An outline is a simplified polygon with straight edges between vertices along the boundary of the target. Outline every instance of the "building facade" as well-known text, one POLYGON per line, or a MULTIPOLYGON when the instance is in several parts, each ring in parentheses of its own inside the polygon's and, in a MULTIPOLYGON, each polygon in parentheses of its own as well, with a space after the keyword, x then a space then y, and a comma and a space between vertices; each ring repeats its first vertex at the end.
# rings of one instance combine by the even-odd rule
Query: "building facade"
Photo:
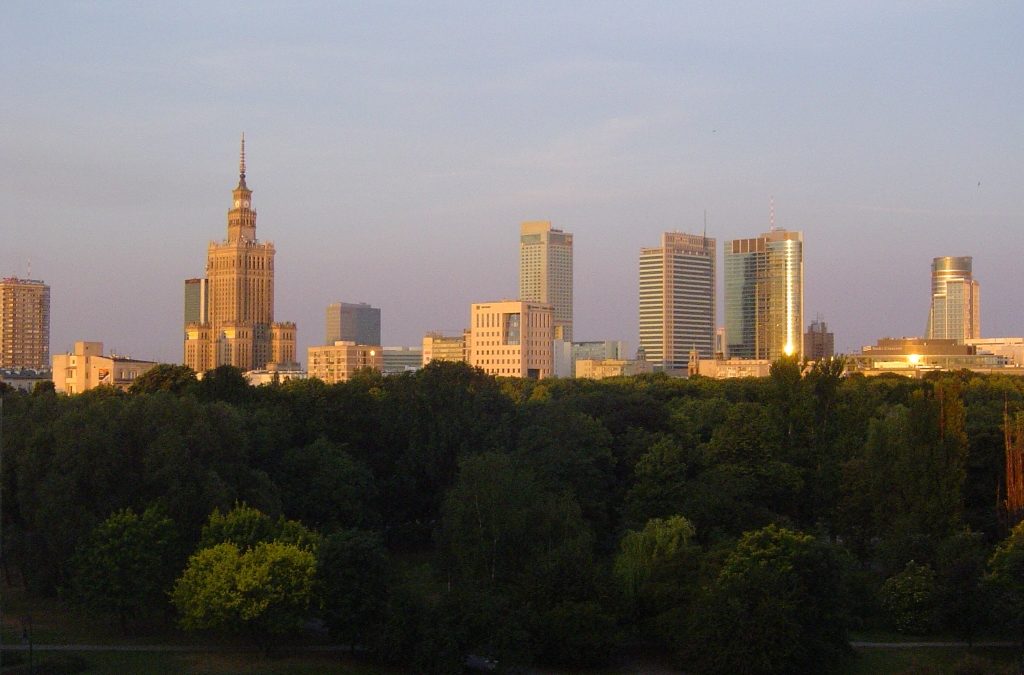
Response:
POLYGON ((928 322, 925 337, 932 339, 952 339, 962 341, 980 338, 980 284, 973 279, 972 266, 972 256, 964 257, 938 257, 933 259, 931 269, 931 298, 928 322))
POLYGON ((639 326, 640 346, 646 360, 652 363, 656 369, 668 372, 686 372, 690 350, 696 349, 704 358, 711 358, 714 346, 715 316, 715 276, 716 240, 705 236, 671 232, 665 232, 660 247, 641 249, 639 281, 639 326))
POLYGON ((550 221, 530 221, 521 223, 520 246, 520 300, 551 305, 553 314, 553 339, 572 343, 573 329, 573 235, 551 227, 550 221))
POLYGON ((804 261, 802 232, 781 230, 772 230, 756 238, 726 241, 724 263, 725 309, 725 333, 727 337, 727 356, 732 359, 765 359, 772 361, 786 355, 803 356, 803 281, 804 261))
POLYGON ((204 324, 209 320, 207 308, 208 296, 208 280, 203 278, 186 279, 184 286, 184 322, 186 326, 191 323, 204 324))
POLYGON ((434 361, 463 362, 467 360, 466 351, 466 336, 462 335, 454 337, 445 336, 437 332, 430 332, 425 335, 422 342, 422 365, 425 366, 434 361))
POLYGON ((423 361, 422 347, 392 346, 386 346, 382 348, 383 361, 382 372, 386 375, 400 374, 406 372, 414 372, 422 367, 423 361))
POLYGON ((58 393, 77 394, 101 386, 112 386, 123 390, 128 388, 137 378, 157 365, 156 362, 138 360, 125 356, 112 355, 103 356, 103 342, 93 342, 79 341, 75 343, 73 353, 54 355, 52 364, 54 388, 58 393))
POLYGON ((876 344, 863 347, 860 354, 849 355, 845 357, 847 372, 869 375, 890 374, 899 374, 911 377, 921 377, 930 372, 960 370, 991 374, 1024 375, 1024 369, 1015 363, 1009 356, 982 349, 973 344, 965 344, 959 340, 948 338, 929 338, 905 337, 901 338, 884 338, 877 340, 876 344))
POLYGON ((1011 365, 1024 367, 1024 337, 1004 337, 1002 338, 977 338, 964 340, 965 344, 976 348, 978 354, 992 354, 1005 357, 1011 365))
POLYGON ((804 355, 807 360, 815 361, 834 356, 835 352, 834 347, 834 334, 828 331, 828 326, 824 321, 817 319, 810 324, 807 331, 804 336, 804 355))
POLYGON ((325 344, 332 344, 338 341, 351 341, 358 344, 375 345, 381 344, 381 312, 379 308, 373 307, 366 303, 351 303, 340 302, 327 305, 326 317, 325 344))
POLYGON ((50 368, 50 287, 42 281, 11 277, 0 280, 0 368, 44 370, 50 368))
POLYGON ((329 384, 347 381, 359 370, 368 368, 380 372, 383 368, 383 351, 380 345, 359 345, 349 341, 338 341, 331 345, 312 346, 307 349, 307 372, 309 378, 317 378, 329 384))
POLYGON ((643 361, 610 358, 602 359, 580 359, 576 361, 576 377, 587 379, 602 379, 614 377, 632 376, 654 372, 651 363, 643 361))
MULTIPOLYGON (((274 324, 274 244, 256 239, 256 213, 252 204, 252 192, 246 184, 244 135, 241 148, 239 182, 232 194, 232 205, 228 212, 227 238, 223 241, 210 243, 207 251, 205 304, 206 320, 202 320, 202 302, 199 302, 198 321, 187 321, 185 327, 184 359, 186 364, 198 373, 223 365, 233 365, 245 371, 267 368, 270 364, 290 365, 275 359, 291 357, 294 361, 296 328, 294 323, 274 324)), ((201 284, 199 290, 186 290, 186 314, 189 319, 196 318, 194 297, 197 293, 202 298, 201 284)))
POLYGON ((471 306, 470 327, 470 364, 496 376, 532 378, 536 379, 552 377, 554 368, 553 345, 553 312, 550 304, 513 300, 505 300, 497 302, 476 303, 471 306))

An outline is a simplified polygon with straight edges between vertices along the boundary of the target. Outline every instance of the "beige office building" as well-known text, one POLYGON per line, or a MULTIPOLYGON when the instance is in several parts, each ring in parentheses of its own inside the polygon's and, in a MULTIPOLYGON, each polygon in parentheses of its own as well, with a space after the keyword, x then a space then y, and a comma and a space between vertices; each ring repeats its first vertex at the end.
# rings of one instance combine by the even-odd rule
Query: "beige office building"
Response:
POLYGON ((93 342, 79 341, 75 343, 73 353, 54 355, 52 365, 52 374, 55 390, 60 393, 77 394, 101 386, 111 386, 121 389, 127 389, 137 378, 157 365, 156 362, 137 360, 127 356, 110 355, 103 356, 103 342, 93 342))
POLYGON ((653 372, 653 365, 646 361, 619 359, 580 359, 575 362, 576 378, 593 379, 602 379, 614 377, 633 376, 653 372))
POLYGON ((466 346, 466 336, 462 335, 455 337, 447 337, 437 332, 430 332, 424 336, 422 344, 422 365, 425 366, 434 361, 462 362, 467 361, 466 346))
POLYGON ((471 306, 470 328, 470 364, 496 376, 521 377, 536 379, 552 377, 554 365, 553 344, 553 312, 550 304, 513 300, 505 300, 497 302, 476 303, 471 306))
MULTIPOLYGON (((206 321, 191 321, 185 324, 184 362, 198 373, 226 364, 238 367, 245 371, 264 368, 271 364, 285 365, 276 359, 295 358, 295 323, 274 323, 274 244, 256 239, 256 212, 251 204, 252 192, 246 184, 245 148, 243 136, 241 148, 239 183, 233 191, 233 201, 228 213, 227 240, 209 243, 206 270, 205 306, 206 321)), ((186 285, 186 308, 189 318, 195 318, 194 301, 189 294, 193 286, 186 285)), ((194 290, 193 295, 202 291, 194 290)))
POLYGON ((1024 367, 1024 337, 1005 337, 1001 338, 977 338, 964 340, 965 344, 976 348, 978 354, 992 354, 1005 357, 1009 363, 1015 366, 1024 367))
POLYGON ((705 236, 666 231, 662 236, 661 246, 641 249, 639 264, 639 330, 640 346, 647 360, 660 370, 675 373, 686 372, 690 350, 696 349, 704 359, 713 356, 715 325, 715 284, 716 240, 705 236))
POLYGON ((521 223, 520 248, 520 300, 552 305, 553 317, 553 339, 572 343, 573 335, 573 235, 551 227, 550 221, 530 221, 521 223))
POLYGON ((381 372, 384 364, 382 347, 378 345, 359 345, 350 341, 336 341, 333 345, 312 346, 307 349, 307 372, 309 378, 317 378, 329 384, 348 381, 357 370, 368 368, 381 372))
POLYGON ((50 288, 43 281, 11 277, 0 280, 0 368, 44 370, 50 367, 49 339, 50 335, 50 288))

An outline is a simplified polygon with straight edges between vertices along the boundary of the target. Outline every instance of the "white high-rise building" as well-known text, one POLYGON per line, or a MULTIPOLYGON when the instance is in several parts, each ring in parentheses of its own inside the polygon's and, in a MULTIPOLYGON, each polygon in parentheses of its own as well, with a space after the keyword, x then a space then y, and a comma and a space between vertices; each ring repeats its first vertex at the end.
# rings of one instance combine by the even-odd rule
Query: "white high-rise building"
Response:
POLYGON ((550 304, 553 308, 554 338, 571 344, 573 337, 573 235, 551 227, 550 221, 530 221, 521 223, 520 250, 520 288, 519 299, 529 302, 550 304))
POLYGON ((670 372, 686 371, 690 352, 695 349, 703 359, 713 358, 715 325, 715 276, 716 240, 699 235, 668 232, 663 234, 661 247, 641 249, 639 284, 639 322, 640 346, 647 360, 657 368, 670 372))

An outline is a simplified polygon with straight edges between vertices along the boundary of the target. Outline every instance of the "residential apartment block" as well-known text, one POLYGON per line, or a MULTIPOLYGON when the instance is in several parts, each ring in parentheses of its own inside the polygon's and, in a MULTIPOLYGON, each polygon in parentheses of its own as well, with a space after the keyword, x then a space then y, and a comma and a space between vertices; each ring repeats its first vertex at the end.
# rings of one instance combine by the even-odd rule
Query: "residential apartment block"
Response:
POLYGON ((357 370, 368 368, 380 372, 383 368, 384 363, 382 346, 376 345, 359 345, 350 341, 338 341, 330 345, 312 346, 307 349, 307 372, 309 378, 317 378, 329 384, 348 381, 357 370))
POLYGON ((137 378, 156 366, 156 362, 133 359, 129 356, 103 355, 103 342, 77 341, 74 345, 73 353, 54 355, 52 362, 52 374, 55 390, 60 393, 77 394, 101 386, 111 386, 121 389, 127 389, 137 378))
POLYGON ((50 367, 50 287, 42 281, 10 277, 0 280, 0 368, 45 370, 50 367))

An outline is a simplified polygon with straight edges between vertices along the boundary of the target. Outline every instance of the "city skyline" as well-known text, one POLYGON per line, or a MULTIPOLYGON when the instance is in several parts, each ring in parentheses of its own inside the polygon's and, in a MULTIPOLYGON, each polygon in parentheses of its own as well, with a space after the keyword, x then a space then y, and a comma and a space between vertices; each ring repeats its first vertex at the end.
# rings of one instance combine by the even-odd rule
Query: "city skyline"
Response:
POLYGON ((0 178, 4 206, 0 276, 43 278, 52 289, 51 351, 64 353, 78 340, 100 340, 117 352, 160 361, 180 361, 181 281, 196 274, 197 247, 222 227, 223 191, 239 131, 247 131, 262 210, 278 252, 277 313, 299 324, 298 354, 319 341, 324 307, 341 295, 381 307, 383 342, 416 346, 429 329, 456 335, 465 325, 465 306, 480 299, 515 296, 517 227, 523 220, 548 219, 575 236, 574 339, 637 341, 636 254, 665 231, 701 231, 706 208, 709 236, 724 241, 766 230, 773 195, 778 227, 805 232, 805 316, 823 315, 836 335, 837 352, 850 352, 885 335, 918 335, 925 323, 930 280, 920 272, 935 256, 970 256, 986 287, 984 336, 1024 334, 1014 301, 1021 279, 1015 258, 1024 245, 1024 212, 1016 193, 1023 167, 1022 53, 1015 43, 1024 8, 887 5, 687 8, 652 2, 630 11, 613 3, 534 5, 488 10, 457 2, 435 9, 299 7, 262 18, 229 4, 131 8, 13 3, 9 8, 0 73, 6 88, 0 178), (225 21, 247 37, 236 44, 222 40, 225 21))

